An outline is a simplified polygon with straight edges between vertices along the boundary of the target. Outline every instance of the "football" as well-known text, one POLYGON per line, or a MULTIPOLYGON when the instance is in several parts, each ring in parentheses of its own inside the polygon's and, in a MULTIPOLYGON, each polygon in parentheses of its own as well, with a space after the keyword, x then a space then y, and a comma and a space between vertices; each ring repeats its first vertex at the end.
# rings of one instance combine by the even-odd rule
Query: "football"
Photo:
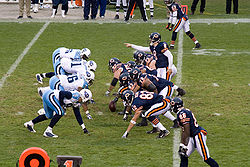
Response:
POLYGON ((109 105, 109 109, 111 112, 115 112, 116 110, 116 104, 113 100, 111 101, 110 101, 109 105))

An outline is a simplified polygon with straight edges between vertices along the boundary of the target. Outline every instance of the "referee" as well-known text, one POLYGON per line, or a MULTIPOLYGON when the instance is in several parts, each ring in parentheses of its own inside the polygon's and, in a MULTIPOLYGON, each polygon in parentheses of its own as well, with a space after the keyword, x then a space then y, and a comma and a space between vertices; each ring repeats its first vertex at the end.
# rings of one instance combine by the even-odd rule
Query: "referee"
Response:
POLYGON ((139 6, 143 21, 146 22, 148 19, 147 18, 145 9, 143 5, 143 0, 130 0, 129 3, 127 13, 125 19, 125 21, 128 21, 129 19, 130 14, 132 10, 132 9, 136 4, 136 2, 138 6, 139 6))

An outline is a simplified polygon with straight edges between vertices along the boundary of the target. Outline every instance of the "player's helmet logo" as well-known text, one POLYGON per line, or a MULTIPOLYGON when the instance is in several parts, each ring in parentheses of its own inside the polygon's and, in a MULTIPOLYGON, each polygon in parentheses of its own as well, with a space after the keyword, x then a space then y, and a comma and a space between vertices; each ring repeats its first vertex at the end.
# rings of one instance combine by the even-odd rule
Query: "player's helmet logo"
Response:
POLYGON ((151 33, 149 37, 150 39, 150 45, 152 45, 157 42, 158 44, 161 40, 161 36, 158 32, 154 32, 152 33, 151 33))
POLYGON ((133 101, 134 97, 134 95, 133 91, 129 90, 127 90, 123 92, 123 94, 121 98, 125 101, 127 105, 131 105, 133 101))

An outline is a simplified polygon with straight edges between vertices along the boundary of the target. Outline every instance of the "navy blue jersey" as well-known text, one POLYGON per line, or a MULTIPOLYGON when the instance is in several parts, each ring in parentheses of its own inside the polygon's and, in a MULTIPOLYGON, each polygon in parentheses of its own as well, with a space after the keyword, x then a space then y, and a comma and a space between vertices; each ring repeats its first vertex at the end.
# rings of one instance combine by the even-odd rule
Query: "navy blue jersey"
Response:
POLYGON ((135 111, 138 108, 142 106, 143 108, 143 110, 147 110, 153 105, 157 103, 161 103, 163 100, 163 96, 156 94, 152 92, 143 91, 139 91, 135 93, 135 95, 132 105, 131 105, 133 110, 135 111))
POLYGON ((155 75, 146 74, 142 74, 139 79, 138 81, 138 85, 141 86, 142 86, 142 84, 147 77, 156 87, 158 92, 162 92, 160 91, 163 90, 166 86, 170 86, 173 87, 174 85, 173 83, 165 79, 156 77, 155 75))
POLYGON ((147 66, 143 65, 138 65, 135 67, 141 69, 139 70, 145 69, 147 74, 149 74, 157 76, 157 70, 152 69, 147 66))
POLYGON ((120 64, 117 64, 114 70, 115 71, 119 69, 121 70, 121 74, 126 72, 130 72, 131 70, 130 66, 129 68, 128 65, 123 63, 118 63, 120 64))
POLYGON ((173 12, 173 8, 176 8, 177 10, 177 19, 183 18, 183 17, 187 20, 188 19, 187 15, 183 12, 180 6, 176 3, 173 3, 169 6, 167 6, 170 11, 173 12))
POLYGON ((156 47, 152 46, 150 46, 150 49, 152 53, 156 58, 156 68, 161 68, 168 67, 168 58, 163 54, 167 49, 168 51, 168 44, 165 42, 160 42, 156 47))
POLYGON ((179 125, 183 127, 186 124, 190 124, 190 136, 193 137, 203 130, 203 131, 207 131, 205 129, 198 125, 198 124, 194 115, 190 110, 183 108, 182 110, 178 112, 177 116, 177 120, 179 123, 179 125))

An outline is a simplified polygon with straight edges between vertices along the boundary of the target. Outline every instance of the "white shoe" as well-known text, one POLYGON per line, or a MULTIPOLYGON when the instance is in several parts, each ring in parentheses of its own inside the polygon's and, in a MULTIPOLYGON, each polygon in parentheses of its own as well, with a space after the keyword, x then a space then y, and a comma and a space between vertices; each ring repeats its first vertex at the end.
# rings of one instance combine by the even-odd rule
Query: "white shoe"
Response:
POLYGON ((30 132, 35 133, 36 131, 34 129, 34 123, 33 125, 32 121, 31 121, 24 123, 24 125, 30 132))
POLYGON ((89 119, 93 119, 91 115, 90 114, 86 114, 88 120, 89 119))
POLYGON ((38 11, 39 4, 35 4, 34 7, 33 11, 35 12, 33 13, 37 13, 38 11))
POLYGON ((55 18, 55 15, 51 15, 51 18, 55 18))
POLYGON ((63 13, 62 16, 62 18, 65 18, 66 17, 63 13))
POLYGON ((50 131, 45 131, 43 135, 44 137, 57 138, 58 136, 52 133, 54 132, 50 131))

